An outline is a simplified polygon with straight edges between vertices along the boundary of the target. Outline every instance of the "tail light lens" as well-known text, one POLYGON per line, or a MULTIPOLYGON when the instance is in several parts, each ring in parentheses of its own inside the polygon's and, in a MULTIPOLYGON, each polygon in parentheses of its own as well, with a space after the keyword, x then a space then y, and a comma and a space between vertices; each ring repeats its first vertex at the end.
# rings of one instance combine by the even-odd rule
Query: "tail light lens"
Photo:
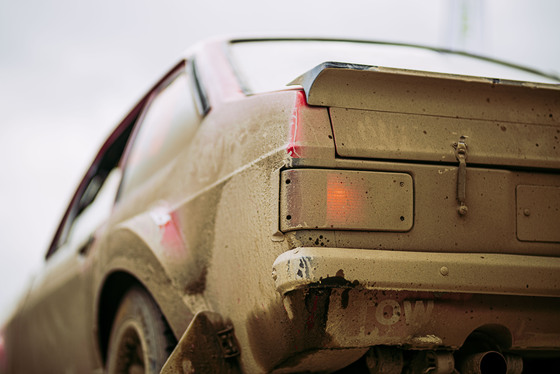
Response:
POLYGON ((320 229, 406 232, 410 230, 413 224, 413 181, 410 174, 363 171, 349 171, 314 169, 293 169, 282 172, 282 179, 280 206, 280 227, 282 232, 301 229, 320 229))

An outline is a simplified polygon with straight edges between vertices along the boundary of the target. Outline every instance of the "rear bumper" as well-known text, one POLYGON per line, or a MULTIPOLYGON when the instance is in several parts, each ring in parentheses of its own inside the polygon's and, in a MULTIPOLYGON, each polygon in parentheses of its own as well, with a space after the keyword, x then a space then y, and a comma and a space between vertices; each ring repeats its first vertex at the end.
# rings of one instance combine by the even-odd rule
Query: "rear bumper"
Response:
POLYGON ((560 348, 560 260, 555 258, 493 254, 459 254, 302 247, 284 253, 275 260, 273 274, 277 289, 283 296, 284 307, 291 319, 305 321, 301 328, 306 334, 326 337, 321 344, 325 349, 370 347, 377 345, 394 345, 417 349, 458 349, 473 332, 478 331, 493 338, 501 350, 518 352, 541 351, 558 352, 560 348))
POLYGON ((528 296, 560 297, 560 258, 501 254, 416 252, 331 248, 300 247, 284 253, 277 258, 273 266, 273 274, 278 292, 285 294, 293 290, 315 288, 351 288, 377 290, 398 290, 415 291, 528 296))

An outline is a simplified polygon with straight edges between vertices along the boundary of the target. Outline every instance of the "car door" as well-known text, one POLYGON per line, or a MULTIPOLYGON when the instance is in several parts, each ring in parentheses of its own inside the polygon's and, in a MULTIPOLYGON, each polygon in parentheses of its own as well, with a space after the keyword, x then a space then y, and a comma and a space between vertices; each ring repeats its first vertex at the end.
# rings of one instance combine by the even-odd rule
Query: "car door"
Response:
POLYGON ((95 251, 98 236, 102 233, 103 223, 108 217, 114 204, 121 178, 119 163, 125 148, 132 126, 132 124, 124 127, 120 126, 109 138, 100 151, 79 187, 70 204, 48 252, 45 266, 35 278, 19 318, 20 344, 20 356, 17 360, 17 372, 53 372, 76 373, 89 372, 100 367, 95 353, 92 327, 93 315, 93 301, 91 283, 92 252, 95 251))

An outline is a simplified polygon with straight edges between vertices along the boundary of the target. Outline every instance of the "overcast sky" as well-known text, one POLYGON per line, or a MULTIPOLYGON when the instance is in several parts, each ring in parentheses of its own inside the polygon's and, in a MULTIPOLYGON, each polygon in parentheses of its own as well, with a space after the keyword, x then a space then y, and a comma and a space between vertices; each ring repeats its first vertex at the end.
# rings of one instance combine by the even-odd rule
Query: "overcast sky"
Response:
POLYGON ((553 0, 496 0, 448 1, 444 0, 376 1, 246 0, 183 1, 173 0, 101 0, 88 2, 72 0, 0 0, 0 157, 1 161, 0 206, 0 318, 7 313, 33 271, 40 267, 48 244, 73 191, 100 144, 119 120, 142 94, 175 62, 185 48, 202 39, 223 34, 246 35, 309 35, 374 39, 456 48, 507 60, 555 73, 560 73, 560 2, 553 0))

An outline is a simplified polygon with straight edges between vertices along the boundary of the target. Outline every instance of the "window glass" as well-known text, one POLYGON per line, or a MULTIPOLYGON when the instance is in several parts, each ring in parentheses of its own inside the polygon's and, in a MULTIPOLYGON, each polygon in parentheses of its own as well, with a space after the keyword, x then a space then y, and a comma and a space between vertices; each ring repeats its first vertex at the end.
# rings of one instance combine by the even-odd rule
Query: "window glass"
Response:
POLYGON ((108 217, 113 207, 120 180, 121 169, 116 168, 112 169, 104 180, 101 176, 97 175, 91 180, 83 196, 91 199, 89 203, 83 207, 81 212, 72 222, 67 239, 69 243, 78 245, 84 242, 108 217))
POLYGON ((66 243, 71 247, 82 245, 109 216, 113 207, 121 178, 120 161, 132 129, 136 115, 128 122, 123 122, 109 137, 101 149, 90 167, 71 202, 50 246, 46 256, 48 258, 66 243))
POLYGON ((544 76, 509 66, 470 56, 453 53, 436 51, 419 47, 399 45, 337 41, 299 40, 287 41, 261 41, 239 42, 231 44, 231 57, 243 86, 251 93, 255 93, 281 89, 300 75, 324 62, 330 61, 444 73, 547 83, 558 83, 558 81, 544 76))
POLYGON ((166 165, 177 155, 179 151, 187 146, 192 139, 198 127, 200 119, 196 106, 190 91, 191 86, 187 75, 183 72, 173 79, 163 90, 159 91, 149 105, 139 124, 127 162, 121 188, 121 195, 125 194, 149 178, 166 165))

